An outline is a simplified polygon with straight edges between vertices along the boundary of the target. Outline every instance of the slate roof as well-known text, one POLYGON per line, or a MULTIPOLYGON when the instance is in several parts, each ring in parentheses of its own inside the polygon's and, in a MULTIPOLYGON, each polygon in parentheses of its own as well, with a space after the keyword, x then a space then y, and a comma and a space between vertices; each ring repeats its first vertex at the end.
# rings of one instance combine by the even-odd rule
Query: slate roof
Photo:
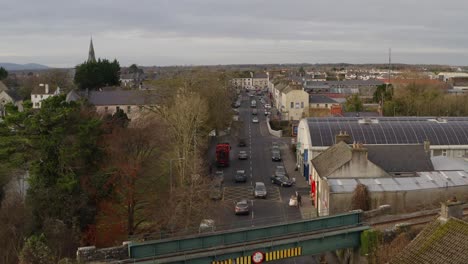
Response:
POLYGON ((468 223, 462 220, 451 218, 445 223, 436 220, 427 225, 416 237, 413 241, 390 261, 390 263, 407 264, 421 263, 460 264, 464 264, 468 263, 468 223))
POLYGON ((371 86, 375 86, 380 85, 385 83, 380 80, 372 79, 368 80, 353 80, 333 81, 306 81, 305 85, 308 86, 329 85, 327 86, 333 87, 337 87, 356 86, 367 87, 371 86))
POLYGON ((351 160, 352 156, 352 149, 349 145, 342 141, 341 141, 320 154, 311 161, 314 167, 318 174, 322 177, 326 177, 338 169, 351 160))
POLYGON ((324 95, 310 95, 309 98, 309 103, 312 104, 324 104, 326 103, 331 104, 336 103, 338 102, 333 99, 324 95))
POLYGON ((387 172, 410 172, 433 171, 434 168, 430 158, 430 155, 425 152, 423 145, 366 145, 368 152, 368 160, 375 164, 387 172))
POLYGON ((21 95, 20 97, 17 93, 16 93, 10 90, 4 90, 5 93, 12 98, 15 102, 22 101, 21 95))
POLYGON ((148 105, 155 104, 159 101, 159 97, 154 93, 148 91, 130 90, 119 90, 115 91, 93 91, 89 92, 88 99, 90 103, 97 106, 102 105, 148 105))
POLYGON ((57 88, 56 86, 55 88, 50 86, 49 87, 49 93, 46 93, 45 90, 45 86, 35 86, 32 90, 31 94, 54 94, 56 92, 57 88))
POLYGON ((8 89, 5 84, 1 81, 0 82, 0 92, 5 90, 9 90, 8 89))
POLYGON ((268 78, 268 75, 265 73, 255 73, 253 77, 254 78, 264 78, 264 79, 268 78))
POLYGON ((357 141, 366 145, 373 144, 423 144, 425 140, 429 140, 431 145, 468 145, 468 117, 446 117, 442 119, 438 119, 435 117, 379 117, 368 119, 357 117, 311 117, 306 119, 308 123, 308 128, 310 135, 312 146, 332 146, 335 142, 335 136, 341 131, 345 131, 350 134, 353 141, 357 141))

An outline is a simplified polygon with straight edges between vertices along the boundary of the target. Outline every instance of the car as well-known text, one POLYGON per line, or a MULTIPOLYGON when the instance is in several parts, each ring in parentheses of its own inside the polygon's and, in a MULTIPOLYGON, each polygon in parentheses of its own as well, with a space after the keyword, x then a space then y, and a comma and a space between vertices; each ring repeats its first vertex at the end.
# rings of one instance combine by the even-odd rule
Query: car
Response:
POLYGON ((271 105, 270 104, 266 104, 264 105, 265 109, 270 109, 271 107, 271 105))
POLYGON ((259 123, 259 121, 258 117, 254 116, 252 119, 252 123, 259 123))
POLYGON ((255 183, 254 192, 254 197, 257 198, 266 198, 267 196, 267 192, 265 184, 262 182, 257 182, 255 183))
POLYGON ((287 173, 284 166, 280 165, 279 165, 277 166, 276 167, 275 172, 275 176, 283 176, 287 177, 287 173))
POLYGON ((270 115, 270 112, 269 111, 265 111, 264 114, 265 116, 270 115))
POLYGON ((272 161, 281 161, 281 155, 279 149, 273 149, 272 152, 272 161))
POLYGON ((244 160, 248 159, 248 155, 246 151, 242 150, 240 151, 239 151, 238 155, 238 159, 240 160, 244 160))
POLYGON ((280 148, 279 144, 277 142, 273 142, 272 145, 272 150, 277 149, 279 150, 280 148))
POLYGON ((216 182, 211 186, 209 195, 210 199, 215 200, 221 200, 222 198, 222 185, 218 182, 216 182))
POLYGON ((241 201, 236 202, 235 207, 235 214, 238 215, 245 214, 243 215, 248 215, 250 211, 249 205, 247 200, 245 199, 239 200, 241 201))
POLYGON ((244 147, 248 144, 246 144, 246 139, 244 138, 239 138, 238 145, 240 147, 244 147))
POLYGON ((239 182, 245 182, 247 181, 247 177, 245 171, 246 170, 237 170, 235 175, 234 180, 236 183, 239 182))
POLYGON ((277 175, 273 175, 271 178, 271 182, 274 184, 280 185, 282 187, 290 187, 294 184, 293 183, 290 179, 285 176, 281 175, 275 176, 277 175))
POLYGON ((213 232, 216 231, 215 221, 212 219, 203 219, 200 224, 199 229, 199 233, 213 232))
POLYGON ((257 109, 253 109, 252 111, 252 115, 257 115, 258 112, 257 109))

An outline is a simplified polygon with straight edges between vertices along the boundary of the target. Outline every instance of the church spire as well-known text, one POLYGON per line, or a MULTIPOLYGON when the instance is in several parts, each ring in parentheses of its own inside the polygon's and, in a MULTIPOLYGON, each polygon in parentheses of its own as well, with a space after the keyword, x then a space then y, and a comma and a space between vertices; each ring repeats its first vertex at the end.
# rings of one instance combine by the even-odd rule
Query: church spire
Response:
POLYGON ((95 63, 96 61, 94 49, 93 45, 92 36, 91 39, 89 49, 88 59, 87 61, 88 63, 92 62, 95 63))

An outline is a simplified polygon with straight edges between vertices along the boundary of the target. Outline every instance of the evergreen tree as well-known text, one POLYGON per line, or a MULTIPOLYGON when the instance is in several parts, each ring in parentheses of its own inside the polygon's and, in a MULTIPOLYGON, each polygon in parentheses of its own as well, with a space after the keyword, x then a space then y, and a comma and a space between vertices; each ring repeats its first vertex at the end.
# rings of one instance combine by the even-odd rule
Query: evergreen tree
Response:
POLYGON ((76 71, 74 81, 77 86, 81 89, 95 89, 106 86, 119 85, 120 83, 120 64, 116 59, 112 62, 106 59, 100 59, 96 62, 86 62, 82 64, 76 66, 76 71))

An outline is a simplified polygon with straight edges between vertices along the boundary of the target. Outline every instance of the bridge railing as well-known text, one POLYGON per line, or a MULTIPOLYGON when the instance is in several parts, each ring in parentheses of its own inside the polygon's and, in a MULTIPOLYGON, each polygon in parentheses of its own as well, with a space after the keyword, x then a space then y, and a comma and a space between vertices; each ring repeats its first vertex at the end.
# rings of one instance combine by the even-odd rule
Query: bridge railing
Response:
POLYGON ((361 224, 361 211, 352 212, 307 220, 302 220, 293 222, 250 228, 239 229, 230 231, 222 231, 213 233, 193 235, 176 239, 166 239, 143 242, 131 242, 128 247, 130 258, 141 258, 152 257, 188 251, 201 250, 209 248, 239 244, 255 241, 275 238, 287 235, 312 232, 327 229, 356 226, 361 224))

